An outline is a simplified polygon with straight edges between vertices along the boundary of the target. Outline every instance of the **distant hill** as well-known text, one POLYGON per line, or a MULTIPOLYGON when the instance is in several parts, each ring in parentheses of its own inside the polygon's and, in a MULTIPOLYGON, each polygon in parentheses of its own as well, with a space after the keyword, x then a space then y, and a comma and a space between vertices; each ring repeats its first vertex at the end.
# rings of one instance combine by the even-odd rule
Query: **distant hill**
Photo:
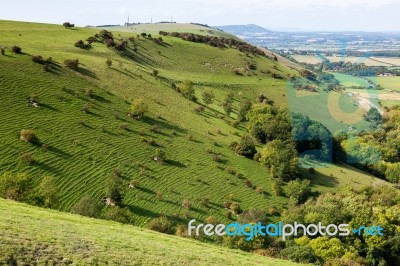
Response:
POLYGON ((233 25, 219 26, 215 26, 215 28, 222 30, 231 34, 245 38, 252 37, 259 35, 265 35, 270 34, 273 32, 269 30, 257 25, 253 24, 249 24, 247 25, 233 25))

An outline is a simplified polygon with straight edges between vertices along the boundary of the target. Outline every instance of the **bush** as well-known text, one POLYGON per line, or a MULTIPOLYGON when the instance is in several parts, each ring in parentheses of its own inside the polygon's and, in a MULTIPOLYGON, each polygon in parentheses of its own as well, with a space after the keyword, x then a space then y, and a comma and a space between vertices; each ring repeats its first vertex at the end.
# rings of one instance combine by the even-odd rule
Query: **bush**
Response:
POLYGON ((144 118, 147 112, 148 112, 148 108, 143 98, 138 98, 133 101, 130 109, 131 113, 131 114, 134 118, 138 120, 144 118))
POLYGON ((0 48, 1 55, 5 55, 5 49, 4 48, 0 48))
POLYGON ((311 192, 310 185, 310 180, 305 180, 295 179, 297 180, 289 181, 284 189, 286 196, 287 196, 291 199, 296 201, 296 203, 300 203, 305 201, 311 192))
POLYGON ((31 59, 33 62, 42 64, 43 62, 44 64, 44 61, 42 57, 43 56, 37 55, 36 56, 32 56, 31 59))
POLYGON ((77 214, 94 218, 99 218, 102 207, 101 203, 97 200, 90 196, 84 196, 72 207, 71 212, 77 214))
POLYGON ((205 90, 204 92, 203 90, 202 96, 203 102, 207 105, 212 104, 214 100, 215 96, 213 92, 210 90, 205 90))
POLYGON ((76 47, 83 49, 89 49, 91 48, 91 44, 85 44, 84 41, 80 40, 79 40, 73 45, 76 47))
POLYGON ((257 152, 255 145, 256 145, 256 141, 255 140, 252 136, 248 135, 244 135, 240 140, 239 142, 232 142, 230 146, 235 152, 237 154, 242 155, 248 158, 253 158, 254 156, 257 152))
POLYGON ((13 53, 20 54, 22 53, 22 48, 18 46, 13 45, 11 49, 13 53))
POLYGON ((117 206, 118 207, 107 207, 106 211, 102 214, 102 218, 109 220, 115 221, 120 223, 129 224, 133 222, 133 218, 132 214, 129 209, 125 208, 121 208, 117 206))
POLYGON ((128 128, 128 126, 129 124, 125 122, 121 124, 120 125, 120 129, 122 129, 127 130, 128 128))
POLYGON ((209 202, 210 202, 209 198, 206 197, 201 200, 201 205, 205 207, 208 207, 209 206, 209 202))
POLYGON ((189 210, 191 208, 191 204, 189 200, 185 199, 184 199, 182 203, 182 207, 187 210, 189 210))
POLYGON ((71 24, 70 22, 64 22, 63 25, 65 28, 72 28, 76 25, 75 24, 71 24))
POLYGON ((38 139, 35 134, 31 130, 27 130, 23 129, 20 133, 20 139, 26 142, 30 143, 34 143, 38 142, 38 139))
POLYGON ((77 69, 79 65, 79 61, 78 59, 72 60, 74 59, 66 59, 64 62, 64 64, 65 66, 70 68, 73 69, 77 69))
POLYGON ((243 181, 243 184, 247 187, 252 187, 253 186, 251 181, 247 179, 243 181))
POLYGON ((223 101, 221 105, 223 108, 225 112, 228 116, 232 113, 233 109, 232 103, 228 101, 224 100, 226 101, 223 101))
POLYGON ((189 99, 189 100, 196 101, 197 99, 195 96, 195 90, 193 84, 193 82, 189 80, 184 80, 181 85, 180 90, 183 96, 189 99))
POLYGON ((113 203, 118 206, 122 204, 123 197, 122 192, 122 186, 121 181, 120 181, 118 176, 114 175, 111 175, 107 180, 106 187, 106 191, 105 191, 108 198, 110 198, 113 203))
POLYGON ((156 149, 155 153, 153 157, 154 160, 158 162, 162 163, 166 160, 166 156, 164 151, 160 149, 156 149))
POLYGON ((168 218, 164 216, 160 216, 162 217, 152 219, 149 223, 148 226, 149 229, 163 233, 169 234, 173 232, 173 229, 172 224, 168 219, 168 218))
POLYGON ((272 178, 271 189, 274 194, 274 195, 281 196, 283 193, 283 188, 284 182, 279 178, 272 178))
POLYGON ((163 195, 163 193, 159 191, 157 192, 156 193, 156 198, 160 200, 162 199, 163 195))
POLYGON ((260 194, 264 194, 264 189, 261 187, 257 186, 255 190, 256 192, 260 194))
POLYGON ((93 89, 91 88, 86 88, 85 91, 85 95, 89 97, 90 98, 94 97, 93 96, 93 89))
POLYGON ((15 200, 23 200, 27 195, 32 188, 33 184, 32 178, 22 173, 13 174, 6 172, 0 175, 0 196, 4 198, 15 200))
POLYGON ((112 65, 112 61, 109 59, 107 59, 106 62, 105 62, 108 67, 111 67, 112 65))
POLYGON ((153 76, 157 77, 159 73, 159 71, 155 69, 154 68, 153 73, 152 71, 153 76))
POLYGON ((44 201, 44 206, 47 207, 54 208, 58 201, 59 188, 58 190, 56 179, 52 176, 46 176, 41 180, 40 187, 40 192, 43 197, 44 201))

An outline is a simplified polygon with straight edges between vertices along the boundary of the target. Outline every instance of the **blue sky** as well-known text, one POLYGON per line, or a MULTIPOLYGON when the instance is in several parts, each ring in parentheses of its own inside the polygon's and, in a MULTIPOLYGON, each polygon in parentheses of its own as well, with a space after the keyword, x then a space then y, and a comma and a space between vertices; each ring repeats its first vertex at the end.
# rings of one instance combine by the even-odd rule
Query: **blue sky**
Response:
POLYGON ((271 30, 311 30, 352 31, 356 30, 369 31, 400 31, 400 19, 398 15, 400 8, 400 0, 265 0, 187 0, 151 0, 147 1, 127 0, 69 0, 65 1, 47 0, 38 1, 26 0, 4 2, 0 10, 0 19, 31 21, 39 22, 58 23, 69 21, 81 26, 90 25, 113 24, 124 24, 129 14, 131 21, 150 22, 152 17, 153 22, 173 19, 178 22, 198 22, 213 25, 246 24, 257 24, 271 30))

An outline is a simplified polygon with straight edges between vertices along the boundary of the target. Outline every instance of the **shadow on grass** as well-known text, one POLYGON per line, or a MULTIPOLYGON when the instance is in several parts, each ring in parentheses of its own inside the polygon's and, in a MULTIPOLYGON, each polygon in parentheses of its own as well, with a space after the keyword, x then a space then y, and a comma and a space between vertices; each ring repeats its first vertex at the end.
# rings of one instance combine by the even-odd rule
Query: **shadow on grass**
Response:
POLYGON ((167 164, 175 167, 182 168, 187 168, 187 166, 182 163, 181 162, 169 159, 164 162, 167 164))

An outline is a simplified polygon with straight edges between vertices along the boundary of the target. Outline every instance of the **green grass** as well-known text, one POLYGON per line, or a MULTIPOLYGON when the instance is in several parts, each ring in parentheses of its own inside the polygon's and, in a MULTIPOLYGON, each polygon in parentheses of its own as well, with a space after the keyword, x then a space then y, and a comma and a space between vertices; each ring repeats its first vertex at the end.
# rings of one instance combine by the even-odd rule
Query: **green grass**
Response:
MULTIPOLYGON (((229 148, 230 143, 246 133, 244 127, 234 128, 230 124, 236 117, 236 110, 230 117, 224 114, 220 103, 229 92, 235 93, 235 111, 245 99, 254 100, 258 94, 264 93, 279 106, 287 106, 286 84, 284 80, 273 79, 265 70, 285 76, 297 73, 278 62, 259 56, 249 55, 230 48, 220 49, 204 44, 187 42, 175 37, 164 37, 165 45, 159 45, 148 39, 137 40, 138 52, 129 57, 121 55, 102 44, 94 43, 92 49, 84 50, 74 47, 75 41, 95 35, 100 29, 78 28, 70 30, 58 25, 0 21, 1 44, 7 47, 6 56, 0 56, 0 85, 2 89, 0 108, 2 115, 0 119, 1 150, 0 171, 26 172, 39 182, 44 175, 54 175, 61 191, 58 209, 68 211, 82 196, 91 195, 99 199, 103 196, 107 177, 117 168, 121 169, 126 186, 124 203, 134 214, 135 225, 145 226, 149 220, 162 213, 171 217, 182 217, 184 210, 180 204, 186 199, 192 203, 191 217, 201 221, 212 214, 221 222, 226 221, 223 203, 230 195, 241 204, 242 209, 256 208, 266 209, 270 206, 285 206, 288 200, 268 193, 261 195, 243 184, 243 179, 249 179, 255 185, 270 191, 271 182, 268 170, 256 162, 236 155, 229 148), (210 89, 216 94, 216 100, 203 114, 197 114, 193 111, 200 104, 188 101, 170 87, 173 80, 179 83, 188 78, 195 83, 196 94, 199 98, 203 90, 210 89), (126 116, 132 100, 143 96, 149 107, 150 113, 144 121, 136 121, 126 116), (41 141, 49 146, 48 152, 19 140, 19 132, 23 129, 33 129, 41 141), (51 56, 58 65, 52 73, 43 71, 42 66, 32 62, 29 55, 41 55, 46 58, 51 56), (234 75, 233 68, 244 67, 248 61, 256 63, 257 69, 243 76, 234 75), (152 157, 157 147, 165 150, 168 160, 164 165, 154 162, 152 157), (73 71, 62 66, 65 59, 80 59, 81 71, 73 71), (34 165, 27 165, 20 160, 20 153, 31 152, 35 159, 34 165), (37 95, 42 106, 35 108, 27 105, 27 99, 33 94, 37 95), (207 149, 223 154, 223 163, 214 162, 207 149), (25 54, 20 55, 12 54, 9 48, 13 45, 21 46, 25 54), (129 190, 127 184, 133 178, 141 183, 139 188, 129 190), (242 174, 234 177, 225 170, 230 166, 242 174), (200 200, 209 197, 212 207, 203 207, 200 200), (90 98, 83 92, 88 88, 93 88, 95 97, 90 98), (155 124, 159 125, 162 133, 154 133, 149 130, 155 124), (145 143, 142 139, 155 140, 155 147, 145 143), (154 68, 160 71, 158 79, 151 75, 154 68), (106 59, 111 59, 114 63, 110 68, 105 65, 106 59), (90 113, 84 113, 81 109, 89 104, 90 113), (156 198, 157 191, 164 194, 162 201, 156 198), (121 123, 127 123, 128 130, 120 129, 121 123)), ((113 32, 116 38, 136 36, 137 32, 113 32)), ((311 118, 323 121, 329 117, 316 115, 311 118)), ((279 217, 270 217, 273 221, 279 217)))
POLYGON ((154 23, 152 24, 149 23, 145 24, 140 24, 128 26, 124 26, 102 27, 98 29, 107 29, 111 31, 130 32, 141 33, 143 32, 154 35, 155 33, 157 36, 160 31, 173 32, 185 32, 203 35, 207 35, 221 37, 238 39, 238 38, 230 34, 216 29, 198 25, 183 23, 154 23))
POLYGON ((61 264, 66 265, 70 264, 77 265, 273 265, 280 266, 299 265, 287 261, 270 258, 212 245, 189 239, 166 235, 152 231, 128 225, 123 225, 118 223, 87 218, 75 215, 33 207, 11 201, 0 199, 0 210, 2 214, 0 218, 0 265, 12 264, 9 259, 13 258, 19 265, 55 265, 61 264))
POLYGON ((393 76, 389 77, 377 77, 376 80, 377 84, 381 86, 382 88, 395 91, 400 92, 400 77, 398 76, 393 76))
POLYGON ((349 75, 337 73, 334 73, 335 78, 340 82, 340 84, 347 88, 350 87, 368 87, 371 85, 368 83, 368 79, 356 77, 349 75))
MULTIPOLYGON (((181 216, 184 211, 180 203, 187 198, 194 207, 189 216, 202 220, 213 214, 218 220, 225 221, 222 204, 231 193, 243 209, 282 205, 286 203, 286 199, 268 194, 264 197, 243 185, 243 179, 248 178, 256 185, 268 190, 270 186, 269 172, 257 162, 236 156, 227 146, 245 132, 244 128, 234 128, 227 123, 235 119, 236 113, 229 117, 223 113, 220 103, 230 90, 235 93, 235 109, 245 99, 255 99, 259 93, 265 93, 278 104, 285 105, 284 88, 286 82, 273 79, 260 71, 270 69, 286 75, 292 71, 271 60, 242 53, 234 49, 221 49, 202 44, 192 43, 171 37, 164 38, 166 46, 161 46, 148 39, 138 40, 139 52, 131 59, 120 55, 102 44, 95 43, 90 51, 73 47, 76 41, 94 35, 98 29, 77 28, 70 30, 54 25, 0 21, 0 32, 3 37, 1 45, 9 46, 20 45, 26 55, 15 55, 6 49, 6 56, 0 56, 0 66, 2 93, 0 104, 2 112, 0 133, 3 137, 1 144, 1 171, 24 172, 35 177, 37 183, 45 175, 56 176, 61 191, 59 209, 67 211, 82 197, 88 194, 100 199, 103 195, 106 179, 116 167, 121 169, 126 184, 133 178, 140 181, 140 189, 128 189, 126 185, 125 204, 135 213, 135 224, 142 226, 162 212, 172 217, 181 216), (199 105, 184 98, 169 86, 172 81, 179 82, 186 79, 195 82, 196 94, 199 98, 203 89, 212 89, 217 97, 216 102, 201 115, 195 114, 194 109, 199 105), (126 116, 132 100, 142 96, 149 106, 150 113, 144 121, 135 121, 126 116), (18 134, 21 129, 32 129, 43 143, 50 147, 47 152, 19 140, 18 134), (40 65, 32 62, 29 55, 41 55, 45 58, 51 56, 60 66, 51 73, 44 72, 40 65), (248 60, 257 62, 257 69, 251 76, 238 76, 233 73, 233 67, 244 67, 248 60), (82 71, 76 72, 61 66, 66 58, 79 59, 82 64, 82 71), (169 160, 164 166, 151 160, 156 148, 164 149, 169 160), (36 161, 33 165, 26 165, 19 158, 19 154, 31 151, 36 161), (42 104, 41 108, 27 107, 27 99, 35 93, 42 104), (205 151, 209 148, 222 154, 224 161, 218 164, 212 160, 212 155, 205 151), (229 167, 237 169, 243 177, 233 176, 224 170, 229 167), (203 197, 209 198, 213 208, 202 207, 200 203, 203 197), (95 96, 92 100, 84 94, 85 88, 93 88, 95 96), (162 130, 160 134, 149 132, 152 124, 158 124, 162 130), (156 140, 156 147, 143 142, 143 138, 156 140), (90 114, 81 111, 85 104, 90 104, 90 114), (107 57, 113 61, 113 66, 109 69, 105 63, 107 57), (155 68, 159 70, 159 79, 150 75, 155 68), (163 200, 157 200, 155 194, 160 191, 164 194, 163 200), (119 129, 121 123, 128 123, 128 130, 119 129), (189 140, 188 135, 193 135, 193 141, 189 140), (142 165, 147 169, 141 174, 142 165)), ((119 33, 123 36, 133 36, 129 33, 119 33)))

